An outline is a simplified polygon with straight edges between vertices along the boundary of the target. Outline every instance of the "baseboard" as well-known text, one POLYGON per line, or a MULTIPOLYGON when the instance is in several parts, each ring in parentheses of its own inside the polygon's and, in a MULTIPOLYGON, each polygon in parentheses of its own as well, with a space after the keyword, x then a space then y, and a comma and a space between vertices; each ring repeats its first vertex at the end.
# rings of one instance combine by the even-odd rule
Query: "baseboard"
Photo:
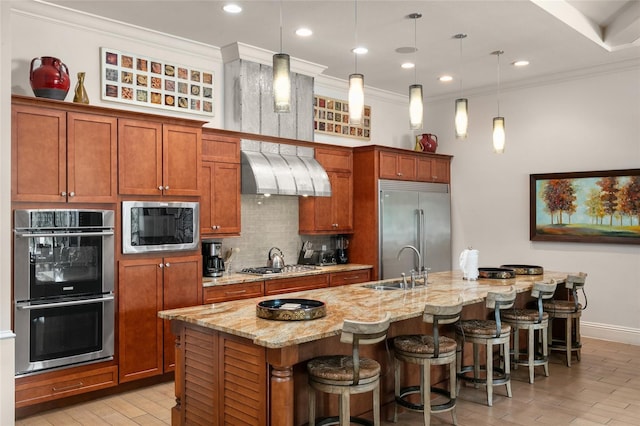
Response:
POLYGON ((580 325, 580 331, 582 336, 591 338, 635 345, 640 345, 640 329, 618 326, 614 326, 606 324, 587 322, 581 320, 580 325))

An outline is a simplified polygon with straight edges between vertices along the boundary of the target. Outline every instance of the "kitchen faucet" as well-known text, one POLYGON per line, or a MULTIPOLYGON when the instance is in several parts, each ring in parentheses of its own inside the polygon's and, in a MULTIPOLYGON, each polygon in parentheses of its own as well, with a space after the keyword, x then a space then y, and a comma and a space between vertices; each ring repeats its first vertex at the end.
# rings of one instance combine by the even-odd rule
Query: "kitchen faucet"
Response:
MULTIPOLYGON (((398 261, 404 249, 409 249, 413 250, 418 260, 418 274, 424 273, 424 285, 427 286, 427 269, 423 265, 422 260, 422 256, 419 250, 415 246, 409 245, 404 245, 399 251, 397 255, 397 259, 398 261)), ((412 270, 411 273, 411 288, 415 287, 416 271, 412 270)))

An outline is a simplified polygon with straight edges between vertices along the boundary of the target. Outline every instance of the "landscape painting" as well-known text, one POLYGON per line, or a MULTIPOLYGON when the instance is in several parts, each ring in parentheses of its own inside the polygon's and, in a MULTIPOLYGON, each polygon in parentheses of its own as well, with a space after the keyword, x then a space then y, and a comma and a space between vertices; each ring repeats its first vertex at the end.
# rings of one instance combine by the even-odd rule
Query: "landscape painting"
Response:
POLYGON ((640 244, 640 169, 628 169, 593 172, 584 172, 537 174, 530 175, 530 239, 536 241, 554 241, 629 244, 640 244))

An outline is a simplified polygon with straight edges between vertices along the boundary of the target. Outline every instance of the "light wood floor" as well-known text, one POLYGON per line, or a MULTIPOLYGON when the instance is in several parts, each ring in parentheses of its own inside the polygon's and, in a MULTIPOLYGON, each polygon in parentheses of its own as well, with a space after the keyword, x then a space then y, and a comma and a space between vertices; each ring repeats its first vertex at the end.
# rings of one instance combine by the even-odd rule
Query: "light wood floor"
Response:
MULTIPOLYGON (((580 362, 573 361, 571 369, 566 367, 562 355, 556 352, 552 356, 550 366, 550 377, 543 377, 541 370, 537 372, 534 385, 529 385, 527 369, 522 367, 514 371, 512 377, 513 398, 507 398, 504 386, 494 388, 494 407, 485 406, 486 390, 462 386, 457 405, 458 424, 462 426, 495 425, 640 425, 640 346, 630 345, 583 338, 582 358, 580 362)), ((16 421, 16 425, 68 426, 127 425, 170 425, 170 408, 174 405, 172 383, 165 383, 61 409, 50 411, 16 421)), ((420 413, 405 413, 400 415, 396 426, 414 426, 422 424, 420 413)), ((450 413, 432 417, 432 425, 452 424, 450 413)), ((394 425, 391 421, 383 425, 394 425)))

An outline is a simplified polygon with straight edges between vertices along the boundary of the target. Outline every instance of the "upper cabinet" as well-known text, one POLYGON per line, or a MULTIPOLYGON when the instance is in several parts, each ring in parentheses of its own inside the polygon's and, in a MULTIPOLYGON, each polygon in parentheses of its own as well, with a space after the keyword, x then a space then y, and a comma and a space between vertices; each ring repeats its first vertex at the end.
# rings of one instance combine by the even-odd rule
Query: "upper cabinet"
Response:
POLYGON ((389 148, 377 147, 378 163, 378 175, 380 179, 399 180, 444 183, 449 183, 450 177, 450 157, 441 155, 389 148))
POLYGON ((241 179, 240 156, 240 139, 218 134, 212 131, 204 130, 202 138, 202 159, 200 217, 201 235, 215 237, 239 236, 241 229, 241 194, 240 187, 241 179))
POLYGON ((54 202, 84 202, 111 203, 116 201, 116 183, 117 121, 116 117, 76 112, 67 112, 61 109, 19 104, 14 103, 12 110, 12 201, 54 202))
POLYGON ((412 181, 416 180, 416 156, 412 153, 405 154, 401 153, 386 151, 379 151, 379 177, 382 179, 388 179, 412 181))
POLYGON ((200 176, 202 132, 201 128, 182 125, 165 124, 155 121, 120 119, 118 125, 118 149, 119 193, 125 195, 159 195, 200 196, 199 182, 200 176))
POLYGON ((351 148, 332 147, 315 148, 315 158, 325 169, 330 180, 332 195, 328 197, 300 197, 299 202, 299 234, 340 234, 353 232, 353 182, 352 169, 353 157, 351 148))

